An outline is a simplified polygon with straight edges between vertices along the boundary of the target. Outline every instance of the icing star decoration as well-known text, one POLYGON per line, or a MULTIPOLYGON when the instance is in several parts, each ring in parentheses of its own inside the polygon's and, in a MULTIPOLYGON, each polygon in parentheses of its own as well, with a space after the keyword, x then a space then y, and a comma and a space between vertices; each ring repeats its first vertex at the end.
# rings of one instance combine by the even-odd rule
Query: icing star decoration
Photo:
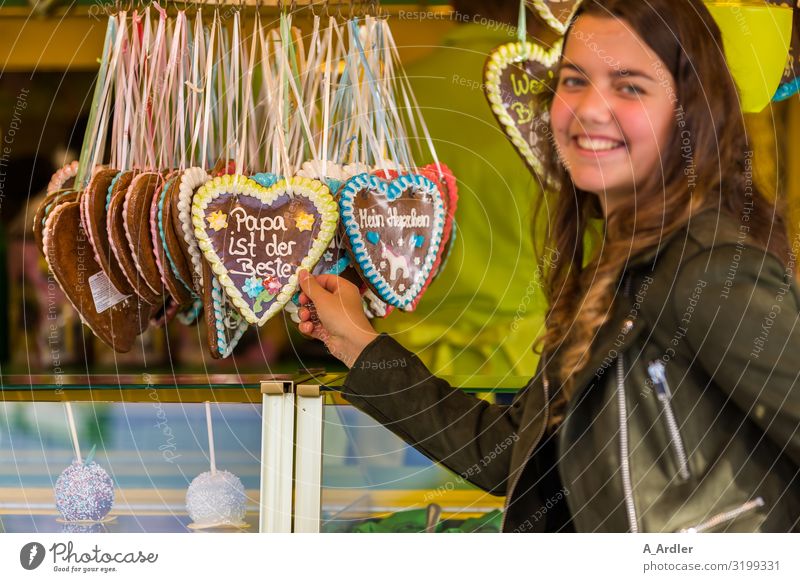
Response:
POLYGON ((227 227, 227 215, 218 210, 209 215, 208 219, 209 227, 216 231, 220 230, 227 227))
POLYGON ((314 216, 305 212, 302 210, 295 215, 295 222, 296 228, 300 231, 308 231, 312 229, 314 222, 314 216))

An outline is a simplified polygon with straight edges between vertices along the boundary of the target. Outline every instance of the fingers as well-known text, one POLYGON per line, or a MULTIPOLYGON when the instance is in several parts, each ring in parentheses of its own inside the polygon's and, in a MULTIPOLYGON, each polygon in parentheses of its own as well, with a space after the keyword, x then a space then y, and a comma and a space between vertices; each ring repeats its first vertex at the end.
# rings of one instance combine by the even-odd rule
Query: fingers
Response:
POLYGON ((309 321, 313 323, 320 323, 319 317, 315 309, 311 303, 308 307, 303 307, 298 311, 298 315, 301 321, 302 322, 309 321))
POLYGON ((311 301, 315 301, 324 292, 331 294, 335 294, 345 289, 355 288, 355 285, 339 276, 331 274, 325 274, 314 276, 310 275, 306 269, 299 272, 298 278, 302 292, 300 296, 300 300, 301 304, 311 301), (304 295, 306 299, 304 302, 304 295))
POLYGON ((325 328, 321 325, 312 321, 298 323, 298 330, 303 334, 309 337, 326 342, 330 337, 325 328))
POLYGON ((340 276, 329 274, 324 274, 316 276, 316 281, 320 286, 326 290, 331 293, 335 293, 339 291, 343 281, 340 276))
POLYGON ((307 270, 301 270, 298 277, 299 283, 303 293, 301 296, 301 303, 303 303, 303 295, 305 295, 308 300, 312 301, 319 300, 326 291, 317 281, 315 277, 311 276, 307 270))

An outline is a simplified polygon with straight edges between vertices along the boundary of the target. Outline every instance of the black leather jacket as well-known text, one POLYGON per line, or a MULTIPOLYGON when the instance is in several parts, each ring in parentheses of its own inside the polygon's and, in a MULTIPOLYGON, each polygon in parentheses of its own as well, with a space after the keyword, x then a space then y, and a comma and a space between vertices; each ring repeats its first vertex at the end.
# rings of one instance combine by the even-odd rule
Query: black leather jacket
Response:
POLYGON ((657 532, 670 531, 800 531, 800 294, 794 279, 774 256, 746 243, 747 222, 705 210, 668 238, 655 251, 631 260, 621 281, 612 316, 596 335, 588 364, 576 377, 577 390, 562 422, 552 434, 545 430, 553 390, 541 361, 536 376, 509 406, 493 405, 465 394, 432 375, 420 360, 384 333, 369 345, 352 368, 342 390, 347 399, 423 453, 484 490, 507 498, 503 531, 657 532), (380 361, 407 361, 405 366, 380 366, 380 361))

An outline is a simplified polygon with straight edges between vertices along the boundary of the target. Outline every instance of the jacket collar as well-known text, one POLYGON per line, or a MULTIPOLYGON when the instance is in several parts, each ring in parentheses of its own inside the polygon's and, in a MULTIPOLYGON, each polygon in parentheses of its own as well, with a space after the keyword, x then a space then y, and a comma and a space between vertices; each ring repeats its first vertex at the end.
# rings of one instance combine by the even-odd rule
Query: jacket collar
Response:
POLYGON ((589 384, 593 376, 616 373, 611 368, 617 358, 625 349, 647 326, 639 317, 640 307, 634 309, 634 297, 638 291, 636 287, 638 278, 633 275, 635 271, 645 270, 647 265, 651 266, 649 270, 653 269, 658 257, 666 252, 670 242, 681 236, 686 237, 692 220, 701 214, 716 209, 704 209, 693 216, 686 226, 665 234, 656 246, 629 259, 616 294, 619 300, 614 301, 609 318, 597 332, 592 346, 588 363, 575 377, 575 391, 571 400, 575 402, 579 400, 583 391, 589 384), (630 286, 626 293, 626 284, 630 286))

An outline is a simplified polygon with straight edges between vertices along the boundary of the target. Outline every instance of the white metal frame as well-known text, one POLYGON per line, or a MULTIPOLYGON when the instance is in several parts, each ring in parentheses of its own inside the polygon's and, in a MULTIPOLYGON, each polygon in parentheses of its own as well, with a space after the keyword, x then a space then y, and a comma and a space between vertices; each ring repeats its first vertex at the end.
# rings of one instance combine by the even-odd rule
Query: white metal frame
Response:
POLYGON ((324 397, 320 392, 320 386, 301 384, 296 387, 296 413, 295 484, 294 533, 318 533, 320 528, 322 479, 322 458, 324 397))
POLYGON ((292 482, 294 435, 294 386, 291 382, 277 381, 265 381, 261 383, 262 403, 262 424, 261 469, 259 525, 260 533, 288 533, 292 531, 292 482))

